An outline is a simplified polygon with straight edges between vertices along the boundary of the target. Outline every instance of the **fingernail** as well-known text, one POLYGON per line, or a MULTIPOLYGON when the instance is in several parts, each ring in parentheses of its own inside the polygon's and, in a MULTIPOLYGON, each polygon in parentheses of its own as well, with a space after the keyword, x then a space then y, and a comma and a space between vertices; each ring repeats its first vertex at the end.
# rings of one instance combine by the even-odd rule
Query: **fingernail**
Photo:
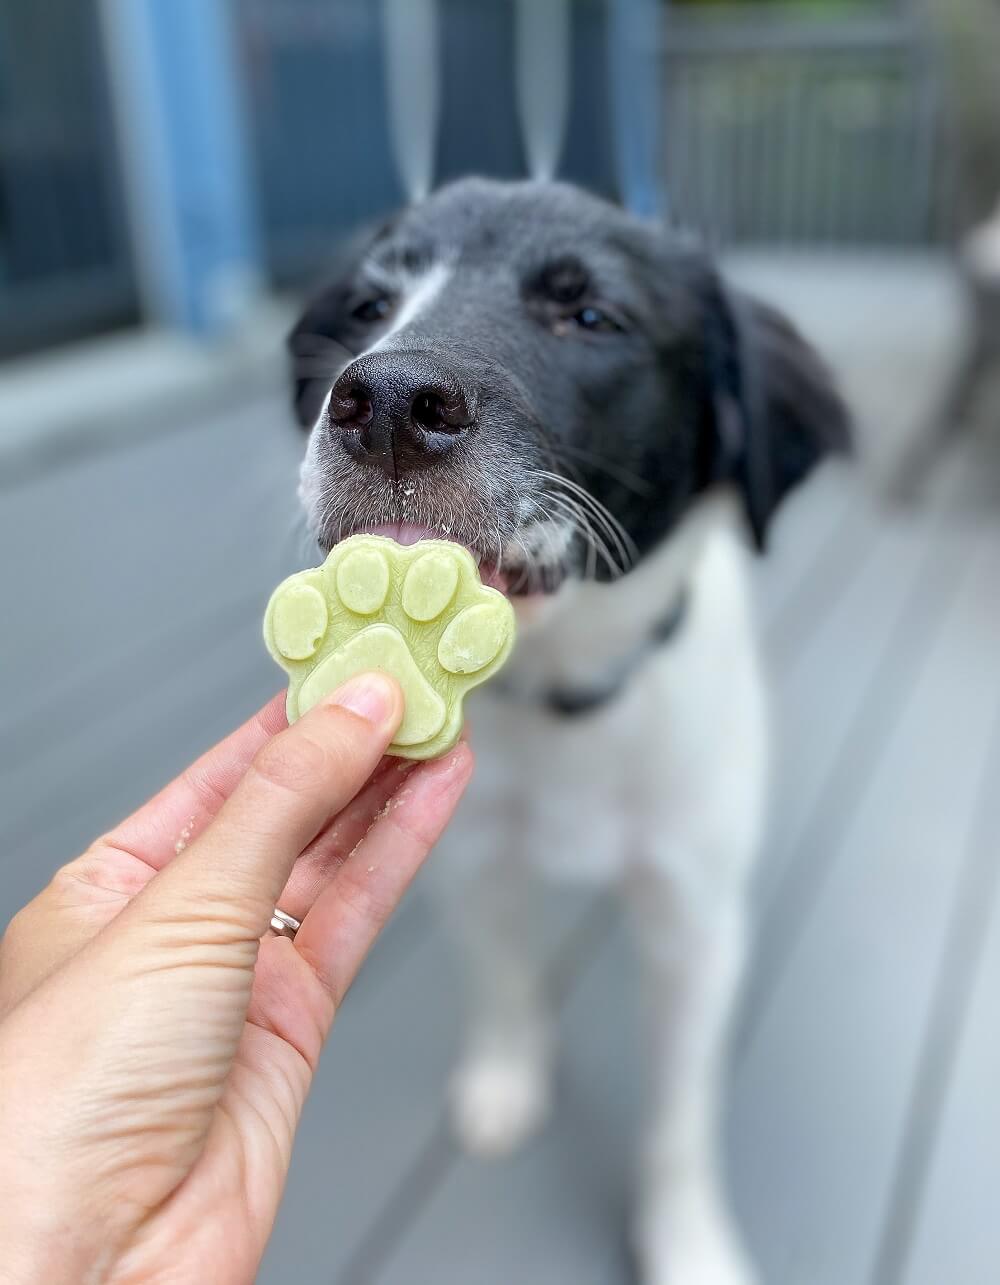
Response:
POLYGON ((380 725, 388 716, 394 704, 394 695, 389 682, 383 674, 373 672, 359 675, 347 681, 329 699, 330 704, 347 709, 375 725, 380 725))

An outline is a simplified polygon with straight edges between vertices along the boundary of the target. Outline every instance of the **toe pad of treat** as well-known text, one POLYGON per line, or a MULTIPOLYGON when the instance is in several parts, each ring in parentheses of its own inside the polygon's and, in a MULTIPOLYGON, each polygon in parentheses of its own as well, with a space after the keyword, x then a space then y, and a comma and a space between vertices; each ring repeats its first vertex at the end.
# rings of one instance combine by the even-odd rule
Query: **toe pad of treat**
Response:
POLYGON ((388 752, 409 758, 431 758, 447 752, 457 740, 462 727, 464 694, 493 675, 506 660, 514 643, 514 612, 503 594, 482 585, 471 553, 455 543, 431 540, 404 547, 382 536, 358 535, 336 546, 321 567, 293 575, 274 591, 265 616, 264 633, 269 652, 289 675, 287 710, 291 722, 356 673, 376 669, 390 674, 399 682, 405 697, 405 717, 388 752))

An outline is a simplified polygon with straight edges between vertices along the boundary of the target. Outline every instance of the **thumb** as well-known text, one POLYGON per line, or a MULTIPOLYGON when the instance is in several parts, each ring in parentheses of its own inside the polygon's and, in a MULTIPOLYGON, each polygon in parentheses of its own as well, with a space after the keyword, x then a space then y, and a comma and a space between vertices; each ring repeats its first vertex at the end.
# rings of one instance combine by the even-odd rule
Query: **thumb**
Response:
POLYGON ((217 922, 256 940, 265 932, 278 897, 297 858, 328 822, 352 800, 374 771, 397 730, 403 714, 403 696, 396 682, 382 673, 374 672, 354 677, 290 727, 278 733, 258 751, 243 778, 206 831, 151 882, 133 903, 136 916, 217 922))

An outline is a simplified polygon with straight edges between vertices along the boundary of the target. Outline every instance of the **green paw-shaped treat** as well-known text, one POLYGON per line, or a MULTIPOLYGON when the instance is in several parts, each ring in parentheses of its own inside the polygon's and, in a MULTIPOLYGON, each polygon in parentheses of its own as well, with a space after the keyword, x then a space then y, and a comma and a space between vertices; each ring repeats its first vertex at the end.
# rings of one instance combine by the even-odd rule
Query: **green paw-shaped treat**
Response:
POLYGON ((438 756, 454 746, 462 728, 464 694, 492 676, 506 661, 515 637, 513 608, 501 593, 481 584, 475 561, 468 551, 455 543, 431 540, 404 547, 385 537, 359 534, 335 546, 321 567, 295 574, 280 584, 271 597, 264 620, 264 637, 270 653, 289 675, 287 710, 290 723, 355 674, 370 669, 384 670, 398 680, 405 696, 405 715, 389 753, 418 760, 438 756))

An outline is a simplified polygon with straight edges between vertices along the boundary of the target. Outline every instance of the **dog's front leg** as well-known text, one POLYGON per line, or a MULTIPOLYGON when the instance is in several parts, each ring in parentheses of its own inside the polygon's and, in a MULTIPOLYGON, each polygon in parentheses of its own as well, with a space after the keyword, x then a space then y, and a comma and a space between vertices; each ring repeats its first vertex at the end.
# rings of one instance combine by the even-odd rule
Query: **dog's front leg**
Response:
POLYGON ((658 861, 635 871, 627 887, 637 928, 644 994, 647 1111, 640 1160, 639 1204, 636 1212, 635 1241, 643 1285, 746 1285, 753 1277, 726 1207, 719 1155, 718 1133, 728 1025, 743 966, 745 925, 741 893, 706 887, 697 867, 681 875, 658 861))
POLYGON ((502 854, 469 864, 467 847, 462 869, 439 866, 447 881, 446 897, 465 983, 468 1027, 463 1052, 451 1082, 452 1122, 459 1140, 471 1154, 500 1155, 510 1152, 541 1126, 550 1110, 553 1038, 544 984, 539 892, 534 875, 511 847, 504 845, 502 854))

